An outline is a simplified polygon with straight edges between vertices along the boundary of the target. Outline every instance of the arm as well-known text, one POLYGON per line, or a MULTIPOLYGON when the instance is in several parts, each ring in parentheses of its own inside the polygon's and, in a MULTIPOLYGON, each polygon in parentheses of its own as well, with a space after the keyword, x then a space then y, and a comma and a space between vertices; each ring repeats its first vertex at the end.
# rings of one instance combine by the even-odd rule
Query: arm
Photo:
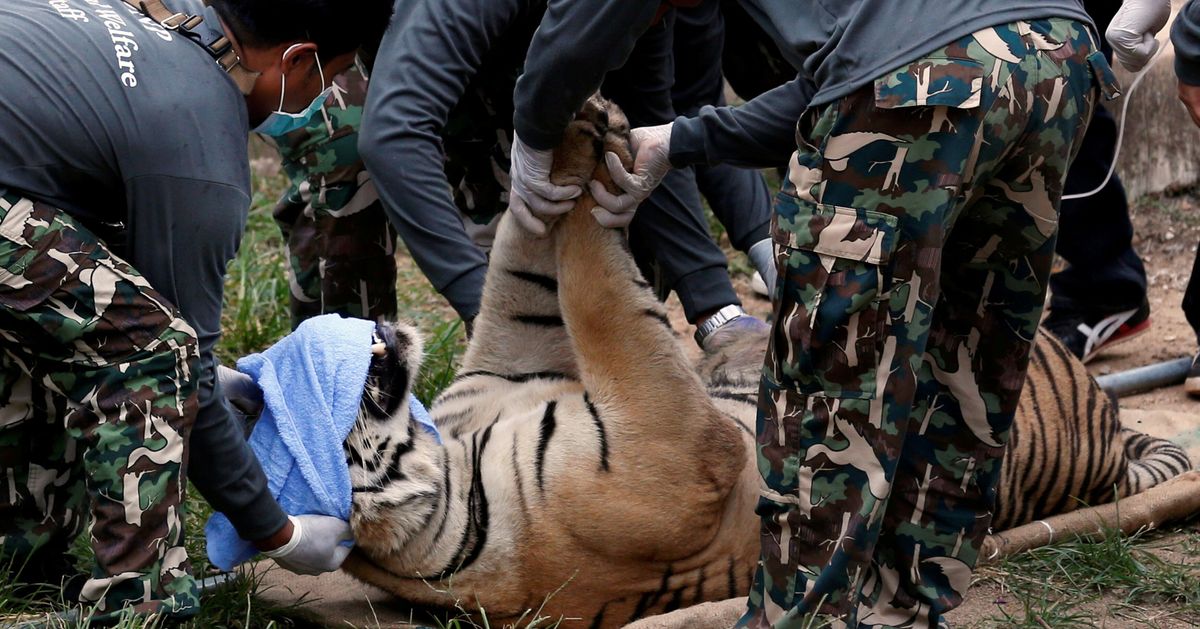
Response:
POLYGON ((503 34, 525 3, 521 0, 463 0, 438 2, 411 2, 408 11, 395 17, 382 42, 371 78, 358 148, 379 191, 390 220, 424 274, 465 320, 478 313, 487 261, 485 254, 469 239, 453 200, 443 165, 445 157, 440 139, 444 124, 494 41, 503 34))
POLYGON ((631 222, 633 213, 660 183, 670 168, 698 164, 726 163, 744 167, 770 167, 786 163, 795 149, 795 126, 816 90, 812 82, 798 76, 795 80, 763 94, 741 107, 704 107, 696 118, 678 118, 672 123, 651 127, 641 127, 631 130, 631 145, 635 153, 633 173, 629 172, 614 153, 607 153, 606 162, 611 176, 623 194, 612 195, 597 181, 591 182, 591 192, 602 210, 595 217, 605 227, 621 227, 631 222))
POLYGON ((1171 30, 1171 39, 1175 49, 1175 70, 1178 80, 1179 97, 1186 107, 1194 122, 1200 126, 1200 1, 1190 0, 1180 11, 1175 20, 1171 30))
POLYGON ((535 150, 550 150, 558 144, 563 131, 587 98, 598 89, 606 73, 622 65, 632 50, 638 38, 650 25, 660 4, 659 0, 549 0, 544 18, 532 42, 526 59, 525 70, 516 87, 514 122, 517 136, 535 150))
POLYGON ((131 220, 129 249, 133 264, 159 293, 178 308, 183 318, 193 327, 198 337, 201 363, 197 374, 199 410, 189 441, 188 476, 212 507, 228 516, 243 539, 260 540, 280 533, 287 523, 286 515, 270 494, 261 467, 246 442, 243 428, 235 422, 227 407, 216 377, 216 361, 212 351, 220 336, 220 319, 226 263, 236 254, 250 200, 243 190, 228 185, 169 176, 147 175, 130 179, 126 184, 131 220))
POLYGON ((787 162, 795 149, 795 126, 816 90, 812 82, 800 76, 792 81, 767 92, 739 107, 704 107, 695 118, 679 118, 672 127, 670 142, 670 160, 672 165, 678 167, 694 164, 726 163, 736 166, 757 168, 778 166, 787 162))

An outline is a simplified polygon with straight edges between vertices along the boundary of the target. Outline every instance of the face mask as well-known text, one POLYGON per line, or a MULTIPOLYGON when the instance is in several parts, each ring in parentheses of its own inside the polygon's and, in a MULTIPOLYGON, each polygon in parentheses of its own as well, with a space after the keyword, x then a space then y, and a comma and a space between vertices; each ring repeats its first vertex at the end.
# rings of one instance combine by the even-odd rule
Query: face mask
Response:
MULTIPOLYGON (((282 111, 286 82, 281 74, 281 90, 280 103, 276 111, 270 113, 266 119, 251 131, 269 136, 279 137, 308 125, 311 119, 321 107, 331 92, 332 85, 326 86, 319 58, 314 55, 323 87, 321 92, 310 104, 307 108, 298 113, 293 113, 282 111)), ((284 51, 283 58, 287 58, 288 54, 300 44, 295 44, 284 51)))

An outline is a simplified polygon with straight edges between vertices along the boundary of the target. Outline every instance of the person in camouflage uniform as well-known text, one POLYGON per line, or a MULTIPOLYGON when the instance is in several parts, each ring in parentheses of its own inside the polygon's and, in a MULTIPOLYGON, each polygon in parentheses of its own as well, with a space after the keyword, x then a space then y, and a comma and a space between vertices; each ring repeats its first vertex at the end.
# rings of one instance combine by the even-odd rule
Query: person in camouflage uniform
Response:
MULTIPOLYGON (((274 218, 286 241, 289 254, 288 274, 293 328, 307 318, 330 312, 370 319, 397 317, 395 233, 357 149, 358 133, 369 82, 366 70, 358 65, 334 79, 338 88, 309 126, 277 138, 269 138, 279 150, 290 185, 275 207, 274 218)), ((520 60, 501 56, 476 77, 448 117, 442 136, 446 158, 445 171, 468 237, 486 251, 490 249, 499 218, 507 207, 507 147, 511 141, 511 88, 520 69, 520 60)))
POLYGON ((287 244, 289 255, 288 275, 293 329, 309 317, 330 313, 370 319, 394 319, 397 314, 395 236, 374 186, 358 152, 358 134, 368 83, 366 71, 357 64, 334 79, 335 90, 308 126, 272 140, 280 152, 283 169, 291 183, 274 209, 274 216, 287 244))
POLYGON ((988 527, 999 470, 1044 300, 1052 260, 1062 184, 1096 102, 1096 75, 1111 97, 1116 87, 1088 26, 1074 20, 1051 18, 986 28, 893 71, 833 103, 806 111, 797 130, 798 145, 772 226, 781 272, 774 325, 760 396, 757 461, 765 483, 758 511, 762 518, 762 554, 743 627, 796 627, 827 622, 836 627, 925 627, 939 625, 942 612, 959 604, 966 592, 988 527))
POLYGON ((112 254, 91 231, 59 209, 10 193, 0 196, 0 376, 0 557, 14 558, 18 565, 8 566, 22 581, 55 583, 74 572, 63 554, 91 515, 96 563, 81 592, 71 586, 65 597, 96 604, 102 622, 128 604, 134 612, 185 615, 199 609, 197 591, 182 543, 183 455, 197 409, 195 374, 200 367, 196 336, 191 326, 129 264, 112 254))
MULTIPOLYGON (((962 602, 990 519, 998 473, 1044 301, 1065 175, 1101 92, 1114 97, 1116 86, 1089 17, 1077 0, 962 0, 949 7, 935 0, 750 1, 747 9, 798 72, 796 79, 735 108, 704 108, 695 116, 631 130, 633 173, 612 154, 605 159, 619 195, 592 181, 590 190, 607 224, 628 218, 674 167, 720 163, 766 167, 790 155, 787 183, 776 199, 772 229, 778 273, 773 300, 775 315, 759 398, 756 455, 763 482, 756 512, 761 518, 761 558, 740 627, 927 627, 944 624, 941 614, 962 602)), ((561 140, 569 119, 609 71, 627 61, 659 3, 574 0, 548 12, 530 48, 515 93, 515 141, 535 167, 561 140)), ((561 194, 541 167, 513 168, 512 189, 531 207, 549 215, 561 194)))
POLYGON ((87 626, 106 625, 134 615, 144 624, 179 621, 199 611, 198 587, 183 543, 187 485, 194 486, 214 510, 227 514, 241 536, 289 571, 311 574, 336 570, 345 558, 349 523, 330 516, 285 513, 224 399, 214 349, 219 341, 225 270, 238 249, 252 195, 246 142, 251 128, 282 128, 306 117, 326 95, 325 77, 349 69, 363 42, 381 36, 393 8, 391 0, 279 2, 275 0, 182 0, 110 3, 9 0, 0 4, 0 86, 21 98, 0 98, 0 569, 21 594, 58 593, 87 626), (86 529, 94 560, 89 576, 77 572, 67 553, 76 537, 86 529))

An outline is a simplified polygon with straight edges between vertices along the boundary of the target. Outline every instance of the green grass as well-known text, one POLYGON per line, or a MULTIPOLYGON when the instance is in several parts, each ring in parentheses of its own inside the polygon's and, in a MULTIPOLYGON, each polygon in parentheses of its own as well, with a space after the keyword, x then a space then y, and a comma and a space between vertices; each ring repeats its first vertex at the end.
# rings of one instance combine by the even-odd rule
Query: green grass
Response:
POLYGON ((1100 541, 1071 540, 1036 549, 1007 559, 1000 564, 982 569, 976 578, 982 582, 994 582, 1005 594, 1005 604, 991 620, 1005 627, 1096 627, 1106 615, 1133 621, 1138 626, 1156 626, 1164 620, 1191 625, 1200 623, 1200 534, 1191 529, 1173 532, 1122 534, 1112 530, 1100 541), (1100 604, 1081 609, 1080 603, 1102 599, 1100 604))
POLYGON ((434 398, 451 383, 457 370, 465 344, 462 322, 456 319, 452 321, 443 321, 438 323, 431 332, 426 332, 425 357, 419 376, 413 392, 417 398, 427 404, 431 403, 434 398))

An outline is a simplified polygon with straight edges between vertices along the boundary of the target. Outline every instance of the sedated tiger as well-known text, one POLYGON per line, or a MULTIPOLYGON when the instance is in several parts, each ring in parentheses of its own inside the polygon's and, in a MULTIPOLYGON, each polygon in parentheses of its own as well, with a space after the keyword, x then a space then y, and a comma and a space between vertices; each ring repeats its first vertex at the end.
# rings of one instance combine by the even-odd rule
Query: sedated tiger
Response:
MULTIPOLYGON (((406 400, 423 356, 420 335, 407 324, 379 324, 388 351, 372 363, 360 416, 345 445, 354 487, 352 521, 357 547, 344 567, 352 574, 413 604, 486 610, 490 621, 513 620, 540 607, 543 615, 568 619, 562 626, 605 628, 697 603, 746 595, 759 550, 759 523, 754 511, 760 482, 753 452, 756 397, 767 335, 735 340, 692 365, 684 356, 664 311, 636 270, 619 231, 602 229, 589 214, 595 202, 586 194, 545 238, 534 238, 506 219, 500 228, 475 329, 457 378, 430 406, 444 439, 442 445, 409 419, 406 400)), ((1057 341, 1039 336, 1003 465, 993 525, 999 529, 1143 490, 1191 468, 1186 456, 1176 445, 1120 427, 1115 405, 1057 341)), ((593 175, 614 190, 603 164, 604 150, 615 151, 629 167, 628 122, 615 106, 594 96, 572 124, 555 156, 554 183, 585 184, 593 175)))

